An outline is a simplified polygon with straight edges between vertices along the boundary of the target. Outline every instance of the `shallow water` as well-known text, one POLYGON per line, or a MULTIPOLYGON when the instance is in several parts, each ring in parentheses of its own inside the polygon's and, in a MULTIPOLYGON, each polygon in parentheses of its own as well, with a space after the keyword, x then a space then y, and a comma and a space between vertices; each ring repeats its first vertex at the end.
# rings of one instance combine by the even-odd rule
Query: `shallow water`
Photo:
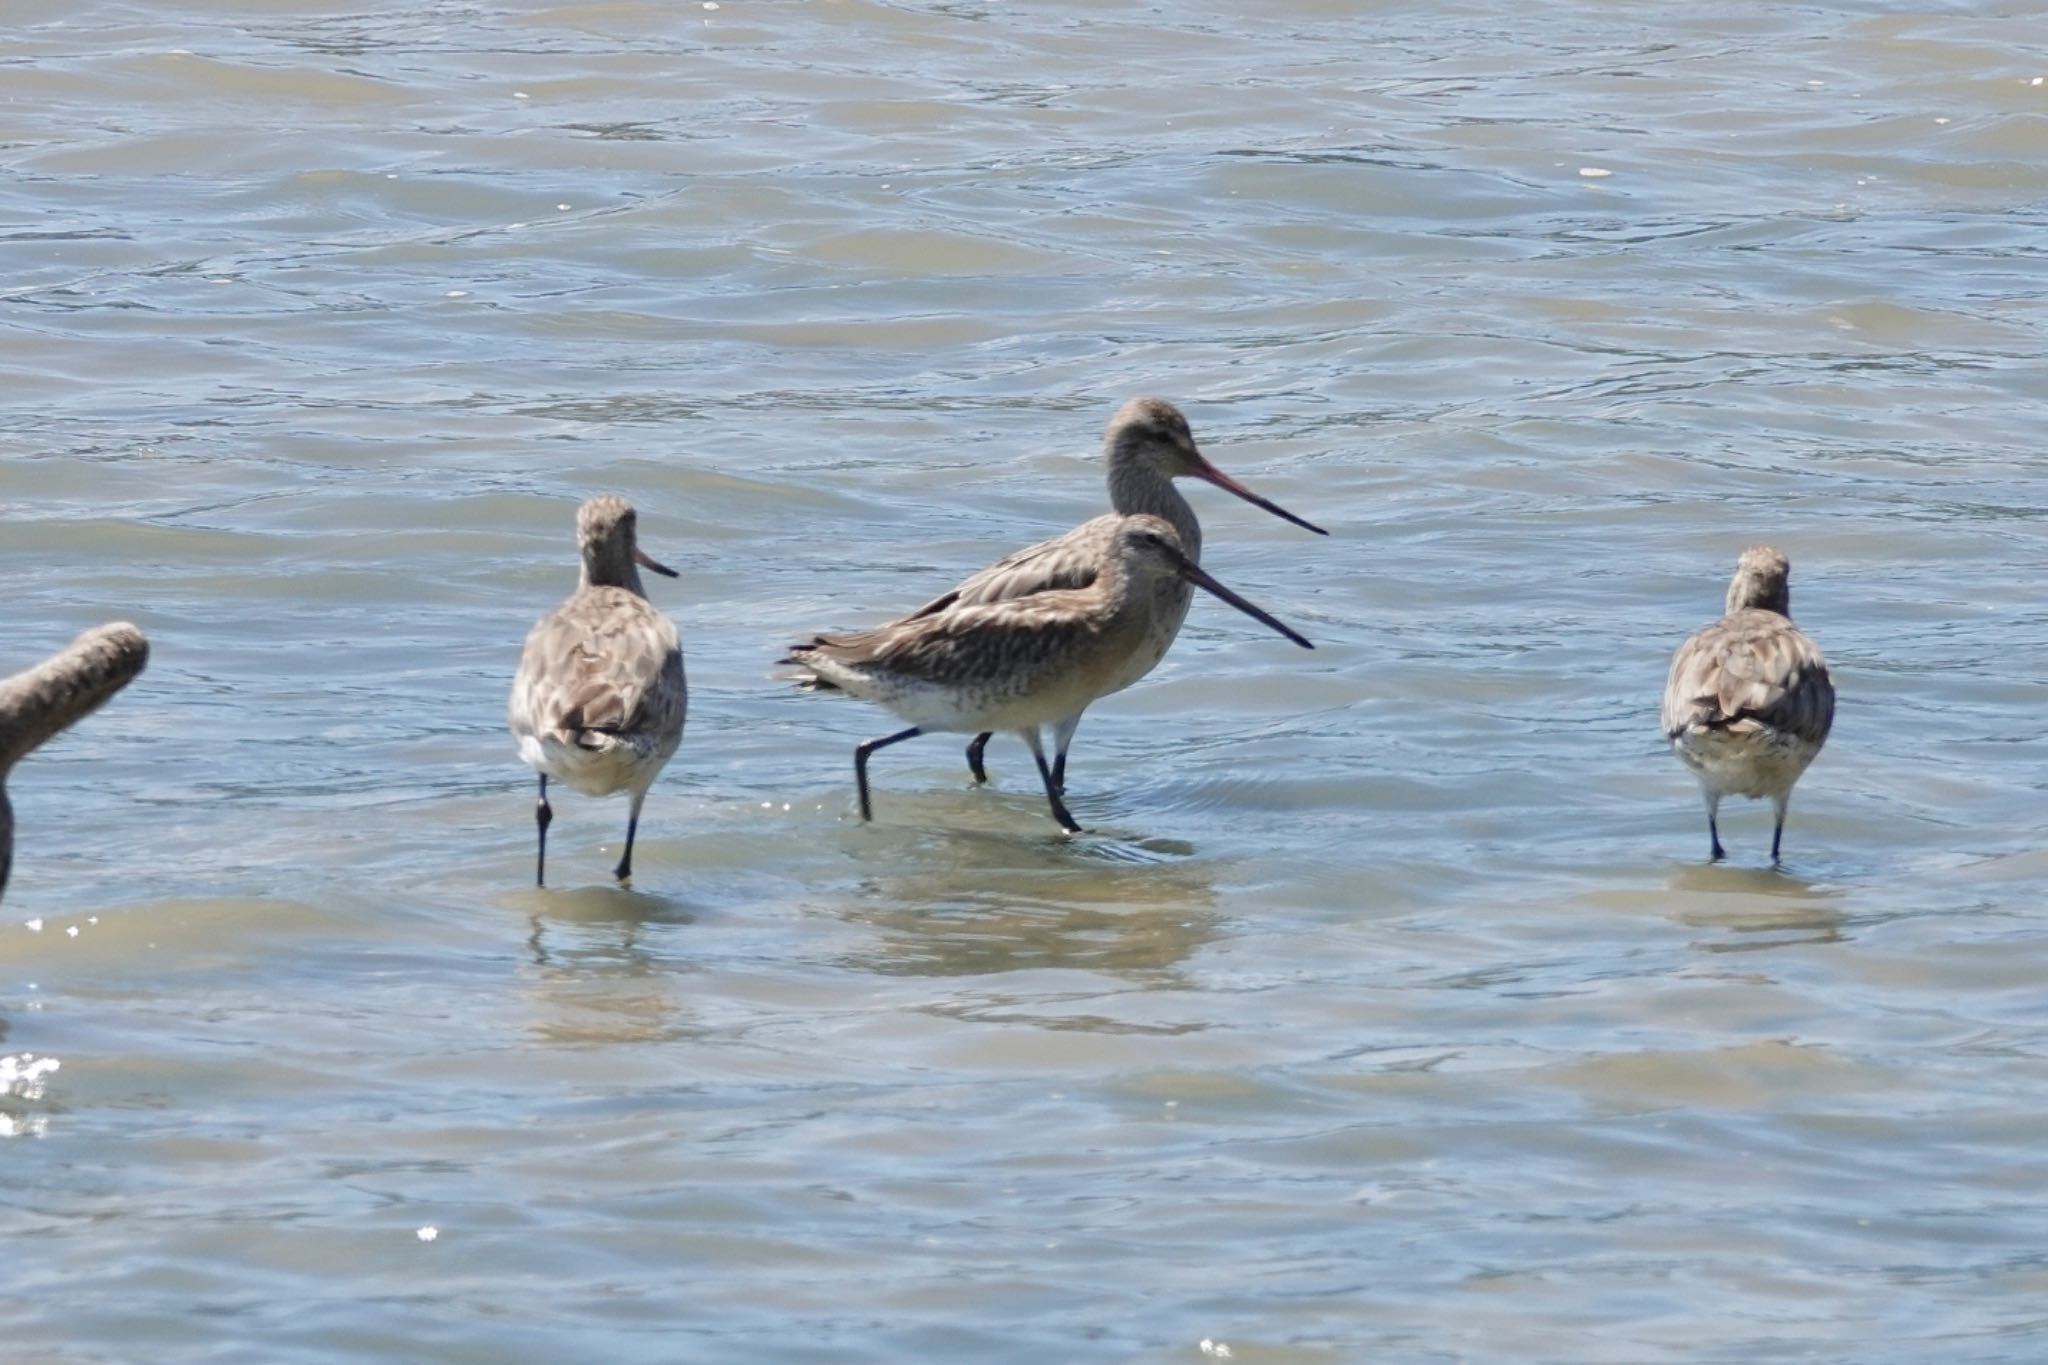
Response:
POLYGON ((390 18, 320 7, 86 2, 0 33, 0 673, 117 616, 142 623, 156 652, 135 686, 12 776, 20 839, 0 940, 0 1332, 11 1360, 1202 1361, 2024 1361, 2048 1351, 2042 899, 2048 473, 2041 466, 2048 52, 2027 18, 1804 7, 1421 6, 772 3, 440 6, 390 18), (1208 568, 1315 639, 1309 656, 1206 601, 1154 677, 1089 714, 1070 774, 1084 839, 1057 839, 1014 740, 991 746, 992 789, 968 790, 957 742, 926 739, 876 757, 877 823, 852 819, 851 746, 894 722, 766 676, 797 631, 878 621, 1001 553, 1101 510, 1100 425, 1137 392, 1179 400, 1216 463, 1334 533, 1324 542, 1201 487, 1208 568), (694 700, 687 744, 649 801, 631 891, 611 887, 623 806, 559 799, 547 893, 530 890, 531 792, 501 719, 522 632, 573 583, 573 504, 600 489, 634 498, 649 549, 684 572, 652 593, 685 631, 694 700), (1668 651, 1717 611, 1736 552, 1760 539, 1792 554, 1796 613, 1829 653, 1842 698, 1834 739, 1795 797, 1783 871, 1767 869, 1768 811, 1729 812, 1730 864, 1708 868, 1698 796, 1655 732, 1668 651))

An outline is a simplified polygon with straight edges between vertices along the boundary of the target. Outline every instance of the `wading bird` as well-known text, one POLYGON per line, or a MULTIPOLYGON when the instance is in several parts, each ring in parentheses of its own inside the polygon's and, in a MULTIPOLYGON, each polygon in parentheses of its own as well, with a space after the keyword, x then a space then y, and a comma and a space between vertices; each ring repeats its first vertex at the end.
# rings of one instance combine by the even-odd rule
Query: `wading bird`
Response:
POLYGON ((838 690, 878 703, 910 723, 910 728, 856 747, 855 773, 863 821, 872 817, 866 762, 874 751, 928 732, 970 733, 1015 731, 1032 750, 1054 819, 1069 833, 1080 833, 1042 749, 1038 728, 1078 715, 1096 698, 1120 686, 1131 655, 1155 630, 1162 611, 1183 612, 1190 586, 1203 588, 1306 649, 1310 641, 1215 580, 1184 552, 1174 527, 1157 516, 1117 517, 1105 533, 1104 553, 1086 586, 1041 591, 1017 598, 954 605, 897 620, 871 630, 817 638, 793 647, 783 662, 800 666, 803 685, 814 690, 838 690))
POLYGON ((1726 615, 1689 637, 1673 656, 1662 708, 1663 729, 1677 755, 1699 780, 1708 811, 1712 860, 1726 856, 1716 827, 1719 803, 1726 795, 1770 799, 1776 812, 1771 857, 1777 863, 1790 792, 1827 739, 1834 712, 1835 692, 1822 653, 1789 618, 1789 561, 1773 547, 1755 546, 1742 553, 1726 599, 1726 615))
POLYGON ((33 668, 0 681, 0 893, 4 893, 12 863, 13 815, 5 790, 6 779, 17 761, 104 703, 144 669, 150 648, 139 628, 122 621, 87 631, 61 652, 33 668))
POLYGON ((624 853, 614 872, 619 882, 629 881, 638 820, 647 791, 679 745, 685 724, 687 690, 678 630, 646 598, 638 568, 675 578, 676 572, 653 560, 636 546, 636 511, 624 498, 606 495, 587 500, 578 511, 578 536, 582 565, 579 588, 561 607, 539 621, 528 636, 510 696, 508 718, 522 759, 539 773, 537 885, 544 885, 546 835, 553 816, 546 789, 551 776, 586 795, 603 796, 626 790, 631 800, 624 853))
MULTIPOLYGON (((902 624, 960 606, 1026 599, 1038 593, 1086 588, 1101 570, 1118 527, 1130 515, 1152 515, 1166 520, 1177 533, 1179 551, 1192 562, 1201 562, 1202 531, 1193 509, 1173 486, 1177 477, 1202 479, 1289 522, 1322 536, 1327 532, 1244 487, 1210 463, 1196 445, 1185 417, 1170 401, 1140 396, 1119 407, 1106 428, 1103 445, 1112 513, 1090 520, 1061 536, 1018 551, 980 571, 895 624, 902 624)), ((1099 697, 1131 686, 1157 666, 1177 636, 1191 601, 1190 579, 1176 578, 1169 581, 1145 631, 1131 637, 1099 697)), ((1082 715, 1079 709, 1046 722, 1053 727, 1052 778, 1063 793, 1067 752, 1082 715)), ((975 782, 987 781, 983 755, 991 732, 978 733, 967 748, 967 760, 975 782)))

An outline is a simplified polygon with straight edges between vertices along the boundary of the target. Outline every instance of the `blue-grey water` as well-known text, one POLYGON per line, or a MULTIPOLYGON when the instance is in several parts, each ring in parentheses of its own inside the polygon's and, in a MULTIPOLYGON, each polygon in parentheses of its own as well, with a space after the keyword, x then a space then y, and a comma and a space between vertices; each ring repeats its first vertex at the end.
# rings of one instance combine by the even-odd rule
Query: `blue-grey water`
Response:
POLYGON ((2047 850, 2048 30, 2028 5, 1145 4, 1012 0, 330 6, 84 1, 8 9, 0 54, 0 674, 118 617, 142 624, 156 652, 135 685, 11 775, 19 845, 0 920, 0 1353, 8 1362, 328 1362, 2028 1362, 2048 1358, 2047 850), (995 556, 1102 511, 1101 424, 1136 393, 1176 399, 1216 464, 1333 532, 1323 541, 1197 485, 1209 569, 1316 640, 1306 655, 1206 600, 1153 678, 1090 712, 1069 777, 1085 838, 1057 838, 1019 745, 996 741, 991 789, 970 789, 957 741, 929 738, 876 756, 876 823, 853 816, 851 749, 897 721, 769 678, 787 640, 904 611, 995 556), (531 890, 532 788, 502 722, 522 633, 574 584, 573 507, 599 490, 633 498, 692 672, 689 737, 647 804, 631 891, 611 886, 624 805, 558 798, 546 893, 531 890), (1766 539, 1793 557, 1795 614, 1829 654, 1842 700, 1833 739, 1794 797, 1783 870, 1769 869, 1767 807, 1730 806, 1714 868, 1695 786, 1661 746, 1655 710, 1670 649, 1716 613, 1737 552, 1766 539))

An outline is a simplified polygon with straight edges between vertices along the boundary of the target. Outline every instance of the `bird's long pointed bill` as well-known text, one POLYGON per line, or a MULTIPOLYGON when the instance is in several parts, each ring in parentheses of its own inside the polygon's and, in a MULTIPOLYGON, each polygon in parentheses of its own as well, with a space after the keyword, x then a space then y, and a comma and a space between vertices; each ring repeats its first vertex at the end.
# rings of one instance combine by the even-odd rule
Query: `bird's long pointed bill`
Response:
POLYGON ((1324 529, 1284 509, 1275 503, 1253 492, 1203 459, 1196 472, 1197 476, 1282 519, 1319 535, 1328 535, 1324 529))
POLYGON ((673 578, 679 577, 678 572, 660 563, 636 547, 634 551, 634 559, 640 566, 658 574, 673 578))
POLYGON ((1193 562, 1182 557, 1180 571, 1190 581, 1307 650, 1315 648, 1309 640, 1270 614, 1226 587, 1193 562))

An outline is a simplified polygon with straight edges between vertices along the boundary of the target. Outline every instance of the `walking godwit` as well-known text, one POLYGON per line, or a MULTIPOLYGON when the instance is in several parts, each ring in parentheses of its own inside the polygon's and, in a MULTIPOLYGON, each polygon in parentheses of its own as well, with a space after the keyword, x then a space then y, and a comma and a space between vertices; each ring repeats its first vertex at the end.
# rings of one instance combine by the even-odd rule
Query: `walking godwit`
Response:
MULTIPOLYGON (((1142 396, 1126 402, 1111 418, 1103 438, 1112 513, 1087 521, 1070 532, 1008 555, 892 625, 909 622, 958 606, 1024 599, 1041 592, 1086 588, 1097 576, 1124 517, 1148 514, 1165 519, 1176 531, 1180 553, 1199 564, 1203 534, 1193 509, 1172 485, 1177 477, 1195 477, 1213 484, 1285 520, 1322 536, 1327 532, 1244 487, 1210 463, 1196 446, 1186 418, 1171 402, 1142 396)), ((1128 650, 1099 696, 1123 690, 1141 679, 1159 663, 1177 636, 1191 601, 1190 581, 1177 575, 1167 580, 1148 629, 1131 636, 1128 650)), ((1067 751, 1083 712, 1054 718, 1053 782, 1063 792, 1067 751)), ((970 770, 977 783, 988 780, 982 756, 992 733, 978 733, 966 750, 970 770)))
POLYGON ((1789 561, 1769 546, 1754 546, 1742 554, 1728 592, 1724 617, 1687 638, 1673 656, 1662 708, 1662 724, 1675 752, 1700 781, 1708 812, 1712 860, 1726 856, 1717 829, 1718 805, 1725 795, 1771 799, 1776 813, 1771 858, 1777 863, 1791 789, 1818 753, 1831 728, 1836 694, 1820 649, 1789 620, 1789 561))
POLYGON ((872 630, 817 638, 794 647, 782 662, 802 666, 805 687, 842 691, 880 704, 911 724, 909 729, 857 746, 855 767, 862 819, 872 816, 866 764, 874 751, 930 731, 961 733, 1015 731, 1031 749, 1055 820, 1069 833, 1079 833, 1040 745, 1039 727, 1077 716, 1096 698, 1117 686, 1165 605, 1197 585, 1303 647, 1313 648, 1307 639, 1217 581, 1185 554, 1173 525, 1155 515, 1106 518, 1105 545, 1085 586, 1045 589, 1014 598, 951 605, 902 618, 872 630))
POLYGON ((37 666, 0 682, 0 894, 4 894, 11 865, 14 820, 5 789, 6 778, 17 761, 104 703, 144 669, 149 651, 145 637, 136 626, 122 621, 84 632, 66 649, 37 666))
POLYGON ((552 816, 546 789, 551 775, 585 795, 600 796, 628 790, 631 800, 625 849, 614 876, 629 881, 636 827, 647 791, 679 745, 684 727, 688 693, 677 628, 646 600, 639 567, 673 578, 677 574, 636 547, 636 511, 624 498, 606 495, 587 500, 578 511, 578 535, 582 566, 579 588, 560 608, 540 620, 527 637, 507 712, 523 760, 539 773, 537 885, 544 885, 545 839, 552 816))

